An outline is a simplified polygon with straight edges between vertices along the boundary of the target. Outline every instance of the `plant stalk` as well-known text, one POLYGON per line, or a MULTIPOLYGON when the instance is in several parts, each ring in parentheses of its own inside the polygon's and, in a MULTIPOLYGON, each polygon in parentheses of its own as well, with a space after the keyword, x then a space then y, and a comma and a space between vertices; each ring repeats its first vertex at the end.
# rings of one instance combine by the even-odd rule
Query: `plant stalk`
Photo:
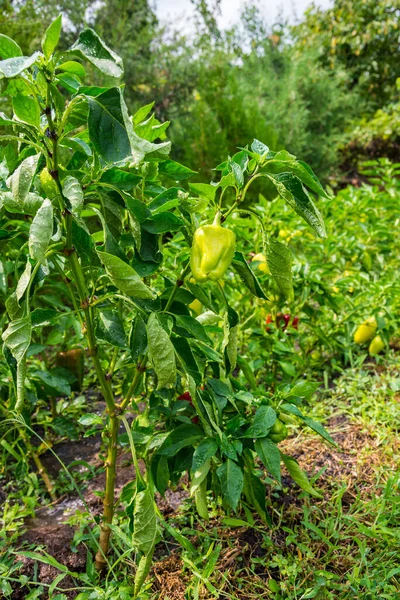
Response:
POLYGON ((103 570, 107 564, 107 554, 109 546, 109 541, 111 530, 109 526, 112 522, 114 514, 115 481, 116 473, 117 445, 117 439, 119 420, 116 413, 110 416, 108 436, 109 434, 109 439, 108 450, 106 463, 106 479, 105 494, 103 504, 103 519, 100 532, 99 549, 96 554, 95 561, 96 570, 100 571, 103 570))

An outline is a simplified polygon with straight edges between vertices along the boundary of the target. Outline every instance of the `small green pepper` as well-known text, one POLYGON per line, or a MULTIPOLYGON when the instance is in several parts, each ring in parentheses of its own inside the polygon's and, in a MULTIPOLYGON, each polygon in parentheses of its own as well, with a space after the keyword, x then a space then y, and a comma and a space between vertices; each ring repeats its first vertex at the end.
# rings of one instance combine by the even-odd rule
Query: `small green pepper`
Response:
POLYGON ((213 223, 199 228, 194 233, 190 264, 193 276, 197 281, 202 282, 209 280, 216 281, 222 278, 232 261, 234 255, 236 238, 234 232, 221 226, 220 224, 221 214, 217 213, 213 223))

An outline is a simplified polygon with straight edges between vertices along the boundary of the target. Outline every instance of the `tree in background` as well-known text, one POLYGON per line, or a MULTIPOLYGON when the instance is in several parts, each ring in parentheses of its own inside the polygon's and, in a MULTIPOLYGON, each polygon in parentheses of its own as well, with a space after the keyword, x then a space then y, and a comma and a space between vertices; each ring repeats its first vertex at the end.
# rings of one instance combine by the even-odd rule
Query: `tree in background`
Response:
POLYGON ((306 19, 293 30, 299 53, 311 47, 317 50, 321 63, 333 71, 339 68, 345 69, 349 77, 350 88, 359 87, 366 101, 370 112, 384 105, 394 97, 396 80, 400 75, 400 4, 391 0, 335 0, 331 9, 323 10, 314 6, 306 12, 306 19))

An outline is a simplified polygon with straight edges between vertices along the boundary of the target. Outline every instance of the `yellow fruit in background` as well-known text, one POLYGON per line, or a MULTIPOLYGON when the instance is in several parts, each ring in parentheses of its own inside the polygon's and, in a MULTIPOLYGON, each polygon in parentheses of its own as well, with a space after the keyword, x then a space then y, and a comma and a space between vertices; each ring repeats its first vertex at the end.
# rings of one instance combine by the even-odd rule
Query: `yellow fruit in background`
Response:
POLYGON ((378 354, 385 348, 385 344, 379 335, 375 337, 374 337, 369 346, 369 352, 370 356, 378 354))
POLYGON ((363 344, 370 341, 375 335, 377 327, 376 318, 372 317, 368 319, 357 328, 354 334, 354 342, 357 344, 363 344))
POLYGON ((187 306, 194 312, 198 315, 201 314, 202 310, 202 305, 200 301, 196 298, 187 306))
POLYGON ((284 238, 282 239, 287 239, 291 237, 291 231, 284 229, 283 229, 279 231, 279 237, 284 238))
POLYGON ((265 273, 269 273, 269 269, 266 258, 262 253, 258 253, 252 258, 252 262, 258 262, 257 268, 262 272, 265 273))

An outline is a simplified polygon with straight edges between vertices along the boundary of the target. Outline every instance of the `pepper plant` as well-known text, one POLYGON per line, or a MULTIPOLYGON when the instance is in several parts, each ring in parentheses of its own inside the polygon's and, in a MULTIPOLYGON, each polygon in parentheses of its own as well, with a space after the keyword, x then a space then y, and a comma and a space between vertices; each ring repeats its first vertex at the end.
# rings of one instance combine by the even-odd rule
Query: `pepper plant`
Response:
MULTIPOLYGON (((196 173, 169 158, 170 144, 166 138, 167 123, 159 123, 148 104, 130 117, 120 84, 104 87, 85 85, 85 62, 118 81, 123 75, 122 60, 90 29, 84 30, 69 51, 57 52, 62 20, 60 15, 45 32, 41 50, 26 58, 13 40, 0 35, 0 70, 2 93, 12 103, 9 114, 1 113, 0 202, 1 283, 5 309, 1 317, 3 349, 11 383, 3 400, 9 415, 21 414, 26 422, 37 397, 37 366, 31 367, 36 347, 59 325, 86 339, 87 351, 108 410, 105 424, 98 415, 88 413, 80 420, 84 425, 102 429, 107 445, 104 509, 95 564, 100 571, 106 566, 115 501, 114 494, 120 423, 125 425, 137 476, 123 491, 138 561, 135 589, 137 595, 149 570, 157 535, 157 512, 153 492, 162 493, 188 471, 199 515, 208 519, 208 491, 222 501, 223 509, 236 511, 240 501, 255 510, 266 523, 269 519, 265 505, 265 489, 256 472, 257 455, 273 478, 280 482, 282 461, 298 484, 311 494, 318 495, 295 460, 280 451, 277 444, 287 436, 286 422, 297 418, 332 442, 323 428, 303 415, 299 407, 317 386, 304 380, 269 391, 258 381, 244 358, 246 343, 241 325, 246 319, 246 304, 231 306, 229 287, 267 302, 268 298, 235 239, 232 223, 246 224, 262 218, 247 196, 252 182, 264 178, 321 237, 325 236, 324 224, 312 196, 328 197, 311 168, 286 151, 273 152, 257 139, 218 166, 214 183, 186 183, 196 173), (138 415, 130 426, 124 414, 133 408, 138 415), (139 457, 146 463, 144 475, 138 468, 139 457), (196 317, 200 304, 205 310, 196 317)), ((291 254, 286 246, 265 232, 259 244, 267 258, 270 274, 281 293, 291 297, 291 254)), ((57 388, 57 377, 50 372, 41 376, 47 390, 57 388)))

